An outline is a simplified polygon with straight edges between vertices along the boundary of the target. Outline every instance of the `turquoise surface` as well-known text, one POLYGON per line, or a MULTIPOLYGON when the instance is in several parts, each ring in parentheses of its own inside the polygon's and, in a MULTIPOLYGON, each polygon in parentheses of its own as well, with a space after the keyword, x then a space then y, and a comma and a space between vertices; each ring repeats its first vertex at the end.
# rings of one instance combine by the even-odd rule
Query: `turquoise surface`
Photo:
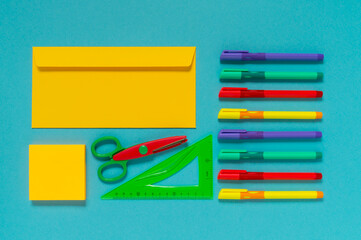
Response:
MULTIPOLYGON (((277 0, 229 1, 122 1, 116 0, 102 1, 2 0, 0 4, 0 172, 0 239, 233 239, 358 239, 361 234, 360 179, 361 75, 360 12, 361 2, 356 0, 340 1, 277 0), (32 46, 197 46, 197 129, 31 129, 31 84, 32 46), (187 135, 191 144, 211 133, 214 135, 214 157, 223 148, 229 149, 236 148, 257 151, 323 151, 322 161, 295 162, 272 161, 268 162, 221 163, 214 159, 214 176, 221 169, 245 169, 249 171, 307 171, 322 172, 325 178, 319 182, 269 182, 219 183, 214 179, 214 200, 188 201, 177 200, 163 201, 101 201, 100 196, 118 185, 100 183, 96 170, 102 163, 92 156, 90 150, 91 143, 100 136, 115 135, 125 147, 145 141, 173 135, 187 135), (28 144, 87 144, 87 200, 83 202, 36 203, 28 200, 28 144), (223 49, 237 49, 258 52, 280 52, 325 53, 324 64, 272 64, 220 65, 219 58, 223 49), (250 130, 318 130, 324 133, 322 141, 269 141, 237 143, 218 143, 216 136, 220 128, 242 128, 250 130), (324 80, 317 82, 268 82, 222 83, 218 79, 221 68, 246 68, 257 71, 324 71, 324 80), (216 198, 220 188, 247 188, 251 190, 323 190, 325 199, 317 201, 293 201, 221 202, 216 198), (218 122, 217 117, 220 107, 245 108, 252 110, 300 110, 323 111, 323 121, 270 121, 218 122), (324 90, 323 100, 264 100, 218 101, 218 92, 222 86, 237 86, 252 89, 299 89, 324 90)), ((180 150, 175 150, 129 164, 128 174, 124 181, 128 180, 180 150)), ((197 179, 196 164, 168 181, 173 184, 194 183, 197 179)))

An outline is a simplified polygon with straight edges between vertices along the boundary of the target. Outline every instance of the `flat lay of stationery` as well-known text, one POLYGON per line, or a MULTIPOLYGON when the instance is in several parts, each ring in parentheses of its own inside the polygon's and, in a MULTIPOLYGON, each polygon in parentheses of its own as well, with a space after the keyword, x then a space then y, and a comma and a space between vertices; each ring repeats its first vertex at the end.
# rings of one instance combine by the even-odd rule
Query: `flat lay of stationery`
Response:
POLYGON ((264 0, 248 1, 204 1, 50 0, 1 0, 0 5, 0 162, 0 240, 257 240, 361 240, 361 167, 357 167, 361 156, 361 92, 361 40, 361 0, 331 1, 264 0))
MULTIPOLYGON (((196 128, 195 87, 195 47, 33 47, 32 128, 196 128)), ((174 136, 149 141, 126 148, 122 147, 118 138, 111 136, 100 137, 93 142, 90 149, 94 158, 106 162, 99 166, 97 173, 100 180, 106 183, 116 183, 127 176, 128 161, 156 154, 179 146, 180 150, 175 154, 103 195, 100 199, 213 199, 213 171, 212 134, 201 140, 185 148, 181 148, 188 140, 186 136, 174 136), (198 162, 198 185, 156 185, 160 182, 178 173, 193 160, 198 162), (122 172, 115 176, 107 177, 103 172, 111 168, 121 168, 122 172), (106 152, 98 151, 102 146, 109 144, 116 145, 111 151, 106 152)), ((85 200, 85 145, 29 145, 29 200, 85 200)), ((251 160, 318 160, 322 158, 322 153, 317 151, 276 151, 272 152, 251 151, 235 149, 222 149, 218 156, 220 163, 251 160)), ((249 111, 245 109, 222 108, 219 112, 218 119, 242 120, 253 119, 268 119, 313 120, 322 119, 322 113, 317 111, 249 111)), ((223 87, 218 94, 220 99, 267 98, 302 98, 321 99, 324 92, 317 90, 254 90, 236 87, 223 87)), ((221 145, 223 140, 284 139, 320 139, 323 134, 319 131, 251 131, 239 129, 222 129, 217 136, 221 145)), ((318 72, 252 72, 240 69, 223 69, 220 76, 221 80, 243 81, 252 80, 321 80, 324 74, 318 72)), ((221 169, 218 175, 218 180, 322 180, 322 174, 313 172, 253 172, 235 169, 221 169)), ((324 197, 321 191, 250 191, 243 189, 222 189, 218 199, 315 199, 324 197)), ((258 61, 323 61, 323 54, 250 53, 246 51, 227 51, 222 51, 221 62, 258 61)))

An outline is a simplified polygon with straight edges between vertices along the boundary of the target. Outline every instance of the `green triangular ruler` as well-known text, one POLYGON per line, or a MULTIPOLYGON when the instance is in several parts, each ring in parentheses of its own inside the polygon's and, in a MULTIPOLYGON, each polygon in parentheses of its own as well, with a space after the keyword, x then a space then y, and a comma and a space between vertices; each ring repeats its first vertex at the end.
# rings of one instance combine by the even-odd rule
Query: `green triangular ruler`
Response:
POLYGON ((212 158, 212 135, 209 136, 188 147, 148 170, 139 175, 102 196, 101 199, 213 199, 213 171, 212 167, 213 163, 212 158), (176 186, 161 186, 156 184, 180 171, 197 157, 198 157, 199 177, 198 185, 176 186))

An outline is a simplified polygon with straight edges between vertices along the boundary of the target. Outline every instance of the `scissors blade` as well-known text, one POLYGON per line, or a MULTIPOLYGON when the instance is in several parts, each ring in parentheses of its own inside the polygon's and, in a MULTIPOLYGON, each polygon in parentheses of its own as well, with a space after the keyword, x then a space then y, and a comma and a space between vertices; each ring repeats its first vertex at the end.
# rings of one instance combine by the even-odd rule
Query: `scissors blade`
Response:
POLYGON ((167 150, 168 149, 173 148, 182 144, 188 141, 186 140, 188 139, 182 139, 177 141, 176 141, 172 143, 168 144, 164 146, 153 150, 153 153, 156 153, 167 150))
POLYGON ((139 144, 126 149, 114 155, 113 158, 116 161, 122 161, 139 158, 147 156, 156 153, 164 151, 168 149, 173 148, 187 142, 187 140, 186 136, 173 136, 175 137, 171 137, 159 139, 139 144))

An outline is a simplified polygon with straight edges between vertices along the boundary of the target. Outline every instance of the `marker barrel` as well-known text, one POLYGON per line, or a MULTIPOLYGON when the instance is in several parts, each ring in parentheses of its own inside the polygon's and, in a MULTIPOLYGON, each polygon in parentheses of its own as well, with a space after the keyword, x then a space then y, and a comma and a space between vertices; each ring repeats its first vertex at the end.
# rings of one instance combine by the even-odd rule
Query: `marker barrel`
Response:
POLYGON ((308 139, 321 138, 322 136, 322 132, 314 131, 270 131, 266 131, 268 132, 263 132, 263 138, 268 139, 308 139))
POLYGON ((239 69, 223 69, 220 75, 220 79, 225 81, 227 80, 236 81, 259 80, 318 80, 323 78, 323 73, 319 72, 273 72, 255 71, 251 71, 239 69))
POLYGON ((322 61, 324 57, 323 54, 311 54, 293 53, 266 53, 265 56, 265 60, 278 61, 322 61))
POLYGON ((320 152, 258 152, 242 150, 221 150, 221 151, 218 156, 219 161, 220 160, 236 160, 234 161, 241 160, 312 160, 321 159, 322 157, 322 153, 320 152))

